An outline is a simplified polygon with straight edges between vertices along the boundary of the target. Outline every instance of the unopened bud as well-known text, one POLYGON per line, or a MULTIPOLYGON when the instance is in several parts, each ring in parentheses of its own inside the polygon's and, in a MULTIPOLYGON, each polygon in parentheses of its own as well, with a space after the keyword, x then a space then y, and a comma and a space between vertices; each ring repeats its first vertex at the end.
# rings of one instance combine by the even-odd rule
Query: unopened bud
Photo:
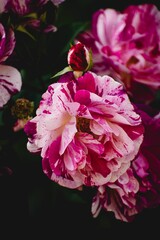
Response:
POLYGON ((68 53, 68 58, 67 58, 69 66, 70 66, 73 71, 83 72, 89 70, 91 68, 92 64, 92 60, 91 53, 81 42, 77 42, 76 44, 71 47, 68 53))

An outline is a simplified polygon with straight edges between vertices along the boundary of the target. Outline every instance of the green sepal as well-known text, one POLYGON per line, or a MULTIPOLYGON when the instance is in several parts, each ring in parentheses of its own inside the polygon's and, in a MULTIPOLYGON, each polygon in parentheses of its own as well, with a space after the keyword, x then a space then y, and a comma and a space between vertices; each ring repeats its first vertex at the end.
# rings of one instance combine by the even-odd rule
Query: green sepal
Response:
POLYGON ((90 48, 89 53, 89 58, 90 60, 88 66, 85 70, 85 72, 88 71, 92 68, 93 64, 92 55, 92 50, 90 48))

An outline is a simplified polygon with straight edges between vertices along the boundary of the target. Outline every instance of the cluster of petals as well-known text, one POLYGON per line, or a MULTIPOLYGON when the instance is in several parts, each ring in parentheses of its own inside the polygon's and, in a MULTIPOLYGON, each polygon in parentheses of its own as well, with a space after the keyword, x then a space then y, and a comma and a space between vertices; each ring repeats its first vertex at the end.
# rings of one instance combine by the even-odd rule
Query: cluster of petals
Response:
POLYGON ((40 8, 49 2, 51 2, 56 6, 57 6, 65 0, 39 0, 35 1, 31 0, 1 0, 0 13, 11 11, 19 15, 24 15, 32 12, 36 10, 38 6, 38 8, 40 8))
POLYGON ((99 187, 96 194, 93 199, 92 206, 92 213, 94 217, 97 217, 99 213, 102 208, 108 211, 114 212, 116 218, 120 220, 128 222, 133 221, 137 213, 139 213, 145 208, 152 208, 157 207, 160 203, 160 175, 159 177, 160 167, 160 114, 158 113, 153 116, 149 116, 149 114, 139 109, 139 113, 142 119, 145 130, 144 139, 142 143, 138 153, 134 160, 132 161, 131 166, 115 183, 99 187))
POLYGON ((7 31, 6 32, 2 24, 0 22, 0 40, 1 38, 0 45, 0 93, 1 91, 0 98, 0 108, 2 108, 9 100, 12 95, 15 94, 20 91, 22 85, 22 81, 20 73, 17 69, 11 66, 5 65, 5 62, 12 53, 15 47, 15 37, 14 33, 11 28, 7 31))
MULTIPOLYGON (((65 0, 39 0, 35 1, 29 0, 2 0, 0 5, 0 13, 14 13, 17 19, 19 18, 19 22, 20 22, 23 28, 28 27, 29 27, 33 28, 37 30, 41 30, 46 33, 50 32, 54 32, 57 31, 57 27, 53 25, 52 21, 51 23, 50 23, 45 20, 43 15, 43 21, 41 15, 46 14, 45 6, 51 3, 51 6, 56 7, 57 7, 65 0)), ((53 15, 54 13, 54 8, 53 10, 53 15)))
POLYGON ((160 48, 159 44, 160 40, 160 12, 156 6, 152 4, 143 4, 139 5, 131 5, 122 12, 110 8, 97 10, 93 15, 91 29, 81 33, 77 38, 81 42, 92 49, 93 57, 93 68, 91 70, 102 75, 107 73, 117 80, 123 83, 129 94, 133 97, 133 101, 145 102, 146 103, 151 102, 155 96, 156 91, 160 88, 160 48))
POLYGON ((144 129, 142 124, 140 115, 135 112, 135 110, 121 84, 108 75, 100 76, 90 71, 81 76, 76 79, 72 71, 61 76, 59 82, 51 84, 43 95, 38 108, 36 112, 36 116, 29 120, 25 126, 24 130, 28 137, 27 148, 30 152, 41 154, 43 171, 49 178, 63 186, 70 188, 77 188, 83 185, 88 186, 99 186, 109 183, 113 183, 123 175, 130 166, 132 161, 137 153, 143 140, 143 133, 144 129))
POLYGON ((138 154, 134 161, 132 163, 132 168, 136 177, 139 181, 140 187, 139 191, 136 197, 137 198, 137 202, 136 207, 138 211, 142 211, 144 207, 145 208, 156 207, 160 204, 160 174, 159 176, 160 168, 160 113, 157 113, 153 116, 148 115, 150 114, 143 112, 145 111, 140 110, 139 113, 141 116, 145 130, 144 140, 142 144, 138 154))
POLYGON ((101 210, 103 209, 108 212, 113 212, 115 216, 115 218, 125 222, 131 222, 134 218, 135 214, 139 213, 138 212, 138 211, 135 206, 136 206, 136 195, 139 190, 139 184, 138 180, 134 177, 133 172, 133 171, 130 167, 116 182, 107 184, 107 185, 100 186, 97 188, 97 192, 93 199, 92 203, 91 210, 93 217, 97 217, 101 210))

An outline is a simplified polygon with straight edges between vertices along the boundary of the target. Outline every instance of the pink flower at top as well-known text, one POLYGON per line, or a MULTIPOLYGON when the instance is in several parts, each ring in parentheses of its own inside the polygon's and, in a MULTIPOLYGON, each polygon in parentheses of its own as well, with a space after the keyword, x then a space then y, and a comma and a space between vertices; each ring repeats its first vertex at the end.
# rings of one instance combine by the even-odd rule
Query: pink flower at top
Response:
POLYGON ((140 115, 136 113, 122 85, 109 76, 99 76, 92 72, 88 71, 83 75, 75 80, 73 72, 69 72, 61 76, 60 81, 49 86, 47 90, 42 96, 39 107, 36 112, 36 116, 25 124, 24 130, 28 137, 27 147, 30 152, 35 153, 40 153, 42 158, 42 164, 44 173, 52 180, 63 186, 70 188, 77 188, 83 185, 90 186, 97 186, 109 183, 113 183, 123 175, 131 165, 131 162, 137 153, 142 142, 143 136, 143 127, 141 123, 140 115))
POLYGON ((7 59, 12 53, 14 49, 15 45, 15 39, 14 32, 10 29, 9 31, 5 31, 5 30, 2 24, 0 23, 0 69, 0 109, 8 102, 11 96, 19 91, 20 91, 22 84, 21 76, 18 70, 15 68, 11 66, 4 65, 4 64, 7 59))
POLYGON ((147 103, 153 100, 154 95, 159 88, 160 90, 160 44, 159 46, 160 38, 160 12, 154 4, 144 4, 140 5, 132 5, 126 8, 123 12, 119 12, 113 9, 100 9, 93 14, 91 30, 82 33, 76 38, 92 50, 93 56, 93 66, 92 71, 102 75, 107 73, 119 81, 123 82, 128 92, 135 102, 145 102, 147 103))
POLYGON ((145 129, 144 139, 142 143, 139 151, 135 159, 132 161, 131 166, 116 182, 99 187, 96 195, 93 199, 92 208, 92 213, 94 217, 97 217, 102 208, 108 211, 114 212, 116 218, 123 221, 130 222, 135 218, 136 214, 140 213, 143 209, 148 208, 152 208, 157 207, 160 203, 160 142, 160 113, 159 113, 152 117, 143 111, 139 110, 145 129))

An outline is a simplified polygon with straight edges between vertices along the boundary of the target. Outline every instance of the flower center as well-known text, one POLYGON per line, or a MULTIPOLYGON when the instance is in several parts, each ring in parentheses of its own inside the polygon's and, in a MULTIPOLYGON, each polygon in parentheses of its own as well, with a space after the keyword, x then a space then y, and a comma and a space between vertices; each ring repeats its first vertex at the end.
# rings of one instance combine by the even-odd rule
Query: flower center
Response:
POLYGON ((85 118, 77 118, 77 123, 76 127, 77 125, 77 130, 80 132, 84 132, 91 133, 90 126, 90 120, 85 118))
POLYGON ((128 68, 129 67, 133 64, 136 64, 140 61, 134 56, 130 57, 130 58, 127 62, 126 64, 128 68))

